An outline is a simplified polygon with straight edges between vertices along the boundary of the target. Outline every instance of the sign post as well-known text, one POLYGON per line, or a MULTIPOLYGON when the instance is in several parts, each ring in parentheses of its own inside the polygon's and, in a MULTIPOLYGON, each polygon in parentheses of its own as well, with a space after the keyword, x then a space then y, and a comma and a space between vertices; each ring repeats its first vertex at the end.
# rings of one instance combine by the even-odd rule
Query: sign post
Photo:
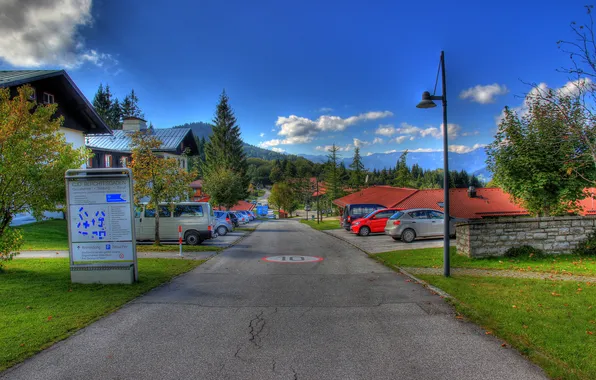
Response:
POLYGON ((138 273, 133 203, 132 172, 127 168, 108 168, 104 169, 78 169, 68 170, 65 175, 68 223, 69 249, 71 278, 72 283, 132 283, 138 280, 138 273))
POLYGON ((179 238, 179 256, 182 257, 183 257, 182 239, 182 226, 180 225, 178 226, 179 238))

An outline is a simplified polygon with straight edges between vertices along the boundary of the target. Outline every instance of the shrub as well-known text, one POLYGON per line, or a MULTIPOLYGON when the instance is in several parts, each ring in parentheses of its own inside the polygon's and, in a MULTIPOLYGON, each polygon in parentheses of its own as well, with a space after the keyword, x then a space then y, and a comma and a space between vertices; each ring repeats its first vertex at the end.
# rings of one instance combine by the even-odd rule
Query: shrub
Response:
POLYGON ((580 242, 573 252, 575 254, 586 256, 596 256, 596 232, 591 233, 586 240, 580 242))
POLYGON ((525 245, 518 247, 513 247, 507 250, 504 255, 505 257, 516 258, 514 257, 526 256, 530 258, 535 257, 541 257, 545 256, 544 252, 541 250, 533 247, 529 245, 525 245))
POLYGON ((4 262, 7 261, 12 260, 13 256, 17 255, 19 253, 18 251, 22 245, 23 241, 22 235, 19 230, 9 228, 5 230, 0 236, 0 269, 1 271, 4 262))

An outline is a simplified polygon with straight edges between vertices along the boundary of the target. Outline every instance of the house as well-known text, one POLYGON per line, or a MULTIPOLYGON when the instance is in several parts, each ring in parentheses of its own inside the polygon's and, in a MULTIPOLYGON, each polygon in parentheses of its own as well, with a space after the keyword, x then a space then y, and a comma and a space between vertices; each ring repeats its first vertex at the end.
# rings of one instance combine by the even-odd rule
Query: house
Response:
POLYGON ((192 196, 192 200, 198 202, 204 202, 206 195, 203 191, 202 189, 203 181, 200 179, 194 181, 190 183, 190 187, 194 190, 194 192, 192 196))
POLYGON ((92 134, 104 134, 109 137, 112 132, 72 80, 64 70, 13 70, 9 71, 0 71, 0 88, 10 88, 11 96, 16 96, 18 87, 28 84, 35 90, 32 100, 45 104, 58 103, 56 115, 64 117, 64 122, 60 131, 65 134, 66 141, 72 144, 75 149, 85 146, 85 135, 92 134))
MULTIPOLYGON (((467 219, 474 219, 501 216, 511 216, 528 215, 527 211, 513 202, 508 194, 498 188, 469 188, 454 188, 449 190, 450 198, 450 214, 455 217, 467 219)), ((373 186, 333 201, 338 207, 343 208, 346 204, 365 203, 375 203, 383 205, 389 208, 407 209, 414 208, 428 208, 443 211, 444 191, 440 189, 421 190, 386 186, 373 186)))
POLYGON ((190 155, 194 155, 198 154, 198 148, 193 134, 191 128, 175 128, 159 129, 147 128, 146 121, 142 119, 134 117, 126 117, 123 122, 123 129, 114 131, 110 134, 95 134, 87 136, 85 144, 94 154, 87 164, 87 167, 94 168, 104 168, 127 167, 131 159, 132 153, 131 145, 133 132, 144 132, 152 135, 158 138, 162 142, 162 146, 158 149, 154 151, 164 157, 177 159, 181 168, 188 169, 188 158, 184 153, 190 155))
MULTIPOLYGON (((85 146, 85 136, 89 134, 101 133, 107 135, 111 135, 112 131, 103 121, 67 73, 63 70, 12 70, 8 71, 0 71, 0 88, 9 88, 12 96, 16 96, 18 87, 29 84, 34 90, 34 94, 31 99, 39 104, 47 104, 58 103, 56 115, 65 118, 60 130, 65 136, 66 142, 71 143, 74 148, 79 148, 85 146)), ((19 225, 36 221, 29 212, 16 215, 10 225, 19 225)), ((62 213, 48 213, 43 215, 50 218, 62 218, 62 213)))

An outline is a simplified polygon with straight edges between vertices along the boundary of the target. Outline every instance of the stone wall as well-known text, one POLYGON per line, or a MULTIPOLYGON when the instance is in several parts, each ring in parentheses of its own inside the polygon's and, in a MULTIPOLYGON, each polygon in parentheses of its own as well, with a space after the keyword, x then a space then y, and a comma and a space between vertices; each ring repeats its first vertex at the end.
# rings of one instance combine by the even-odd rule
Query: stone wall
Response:
POLYGON ((503 256, 509 248, 527 245, 543 250, 546 254, 554 254, 569 253, 576 247, 578 243, 586 239, 596 228, 596 217, 564 216, 566 217, 541 217, 537 218, 519 217, 509 217, 477 220, 458 224, 456 228, 456 241, 458 253, 471 257, 503 256))

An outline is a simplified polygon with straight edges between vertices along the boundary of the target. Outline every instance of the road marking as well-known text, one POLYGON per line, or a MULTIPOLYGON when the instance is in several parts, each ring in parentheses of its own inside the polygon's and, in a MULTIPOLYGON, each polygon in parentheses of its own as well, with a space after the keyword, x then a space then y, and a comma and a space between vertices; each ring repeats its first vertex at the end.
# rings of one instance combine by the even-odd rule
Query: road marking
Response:
POLYGON ((261 259, 268 262, 281 263, 308 263, 319 262, 324 259, 321 257, 307 256, 297 255, 284 255, 280 256, 274 256, 264 257, 261 259))

